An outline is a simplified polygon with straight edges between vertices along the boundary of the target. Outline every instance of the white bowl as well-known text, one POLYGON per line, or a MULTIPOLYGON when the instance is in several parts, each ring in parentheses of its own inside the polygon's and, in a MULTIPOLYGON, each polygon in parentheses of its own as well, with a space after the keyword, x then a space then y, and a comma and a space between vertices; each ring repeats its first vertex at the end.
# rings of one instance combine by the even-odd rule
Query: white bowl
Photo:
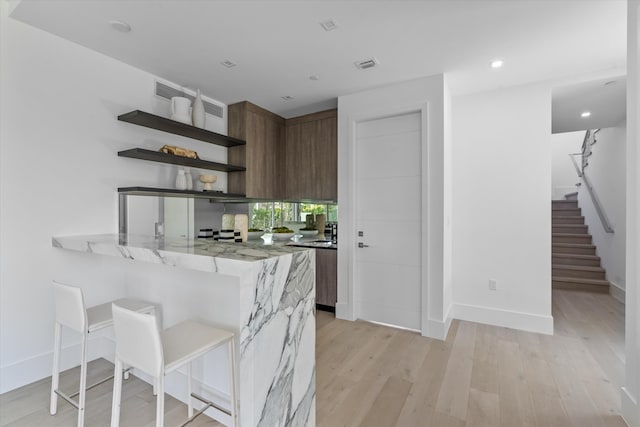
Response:
POLYGON ((315 230, 299 230, 299 234, 300 234, 305 237, 309 237, 314 236, 318 234, 318 231, 314 229, 315 230))
POLYGON ((247 233, 247 239, 250 240, 258 240, 264 233, 264 231, 250 231, 248 232, 247 233))
POLYGON ((285 240, 289 240, 295 234, 292 232, 288 233, 273 233, 273 239, 276 240, 282 241, 285 240))

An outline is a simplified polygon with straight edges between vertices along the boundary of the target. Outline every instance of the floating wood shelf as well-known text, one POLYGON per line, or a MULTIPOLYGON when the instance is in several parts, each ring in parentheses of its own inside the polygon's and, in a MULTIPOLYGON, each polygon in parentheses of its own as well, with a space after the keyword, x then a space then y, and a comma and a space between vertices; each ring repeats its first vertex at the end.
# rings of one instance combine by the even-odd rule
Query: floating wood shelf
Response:
POLYGON ((247 168, 214 162, 199 159, 195 159, 139 148, 130 149, 118 152, 118 156, 144 160, 178 165, 197 168, 227 172, 243 171, 247 168))
POLYGON ((170 133, 226 147, 230 147, 247 144, 241 140, 186 124, 139 110, 135 110, 118 116, 118 120, 170 133))

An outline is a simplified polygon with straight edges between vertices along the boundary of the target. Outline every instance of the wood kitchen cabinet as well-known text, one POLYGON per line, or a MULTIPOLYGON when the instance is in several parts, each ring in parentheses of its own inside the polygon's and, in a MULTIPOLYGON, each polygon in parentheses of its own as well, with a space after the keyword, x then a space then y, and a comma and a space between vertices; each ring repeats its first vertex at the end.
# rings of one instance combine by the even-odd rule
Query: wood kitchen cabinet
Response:
POLYGON ((337 250, 333 249, 316 249, 316 304, 335 310, 337 298, 337 250))
POLYGON ((246 101, 228 106, 228 135, 245 141, 247 145, 228 147, 228 163, 235 165, 245 167, 247 171, 229 172, 228 177, 228 192, 233 193, 245 194, 249 198, 281 199, 285 197, 285 176, 283 167, 285 131, 285 119, 254 104, 246 101))
POLYGON ((286 120, 285 161, 285 168, 286 198, 292 200, 337 201, 337 110, 333 109, 286 120))

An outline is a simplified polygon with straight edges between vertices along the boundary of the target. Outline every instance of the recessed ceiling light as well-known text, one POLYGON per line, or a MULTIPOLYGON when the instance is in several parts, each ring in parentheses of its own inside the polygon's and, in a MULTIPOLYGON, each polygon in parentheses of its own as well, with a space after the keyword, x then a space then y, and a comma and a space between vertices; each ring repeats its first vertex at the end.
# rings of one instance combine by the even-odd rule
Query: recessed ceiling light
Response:
POLYGON ((357 68, 362 70, 372 68, 379 64, 379 60, 375 57, 371 57, 373 58, 364 59, 364 60, 357 61, 354 63, 356 67, 357 68))
POLYGON ((113 29, 117 30, 117 31, 126 33, 131 31, 131 26, 127 23, 123 21, 117 20, 110 20, 109 23, 113 29))
POLYGON ((590 117, 591 116, 591 112, 589 111, 585 111, 581 113, 581 117, 584 118, 590 117))
POLYGON ((282 96, 282 99, 286 101, 289 101, 294 99, 294 97, 290 96, 286 95, 288 96, 282 96))
POLYGON ((333 19, 328 19, 328 20, 321 22, 320 21, 320 25, 324 28, 325 31, 330 31, 335 29, 339 27, 339 26, 335 20, 333 19))
POLYGON ((320 79, 321 78, 317 75, 313 75, 309 76, 309 79, 312 80, 316 81, 320 79))
POLYGON ((502 60, 494 60, 490 63, 491 67, 491 68, 495 69, 500 68, 504 65, 504 61, 502 60))
POLYGON ((237 64, 232 61, 227 59, 221 62, 221 65, 225 66, 227 68, 231 68, 236 66, 237 64))

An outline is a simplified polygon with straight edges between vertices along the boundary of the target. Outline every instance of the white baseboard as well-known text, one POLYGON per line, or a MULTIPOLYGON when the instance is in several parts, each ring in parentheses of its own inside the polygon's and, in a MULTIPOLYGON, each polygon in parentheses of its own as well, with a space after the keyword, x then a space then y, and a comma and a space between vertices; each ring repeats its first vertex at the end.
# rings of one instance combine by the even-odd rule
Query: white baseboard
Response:
POLYGON ((435 339, 442 340, 446 340, 447 335, 451 324, 452 318, 448 316, 445 321, 427 320, 427 332, 423 331, 422 336, 435 339))
MULTIPOLYGON (((53 354, 53 349, 51 351, 0 367, 0 393, 4 393, 46 378, 51 376, 52 372, 53 354)), ((62 348, 61 352, 60 369, 64 370, 72 368, 80 364, 81 351, 81 344, 79 342, 62 348)), ((89 338, 88 347, 88 360, 91 361, 102 357, 109 349, 109 342, 103 337, 98 335, 89 338)))
POLYGON ((456 303, 453 307, 451 317, 462 320, 522 330, 526 331, 551 335, 553 334, 553 317, 513 311, 470 305, 456 303))
POLYGON ((353 311, 350 305, 349 304, 341 303, 336 303, 335 312, 336 318, 344 320, 354 321, 355 319, 353 315, 353 311))
POLYGON ((620 302, 620 303, 625 304, 625 289, 621 287, 615 283, 611 281, 609 281, 610 285, 611 285, 609 289, 610 291, 610 295, 615 299, 620 302))
POLYGON ((442 340, 446 340, 447 335, 451 325, 453 319, 451 315, 454 306, 450 306, 445 316, 445 320, 443 321, 428 319, 425 326, 426 331, 423 331, 422 336, 435 339, 442 340))
POLYGON ((621 410, 623 418, 629 427, 640 427, 640 408, 638 402, 629 392, 626 387, 622 387, 621 400, 621 410))

